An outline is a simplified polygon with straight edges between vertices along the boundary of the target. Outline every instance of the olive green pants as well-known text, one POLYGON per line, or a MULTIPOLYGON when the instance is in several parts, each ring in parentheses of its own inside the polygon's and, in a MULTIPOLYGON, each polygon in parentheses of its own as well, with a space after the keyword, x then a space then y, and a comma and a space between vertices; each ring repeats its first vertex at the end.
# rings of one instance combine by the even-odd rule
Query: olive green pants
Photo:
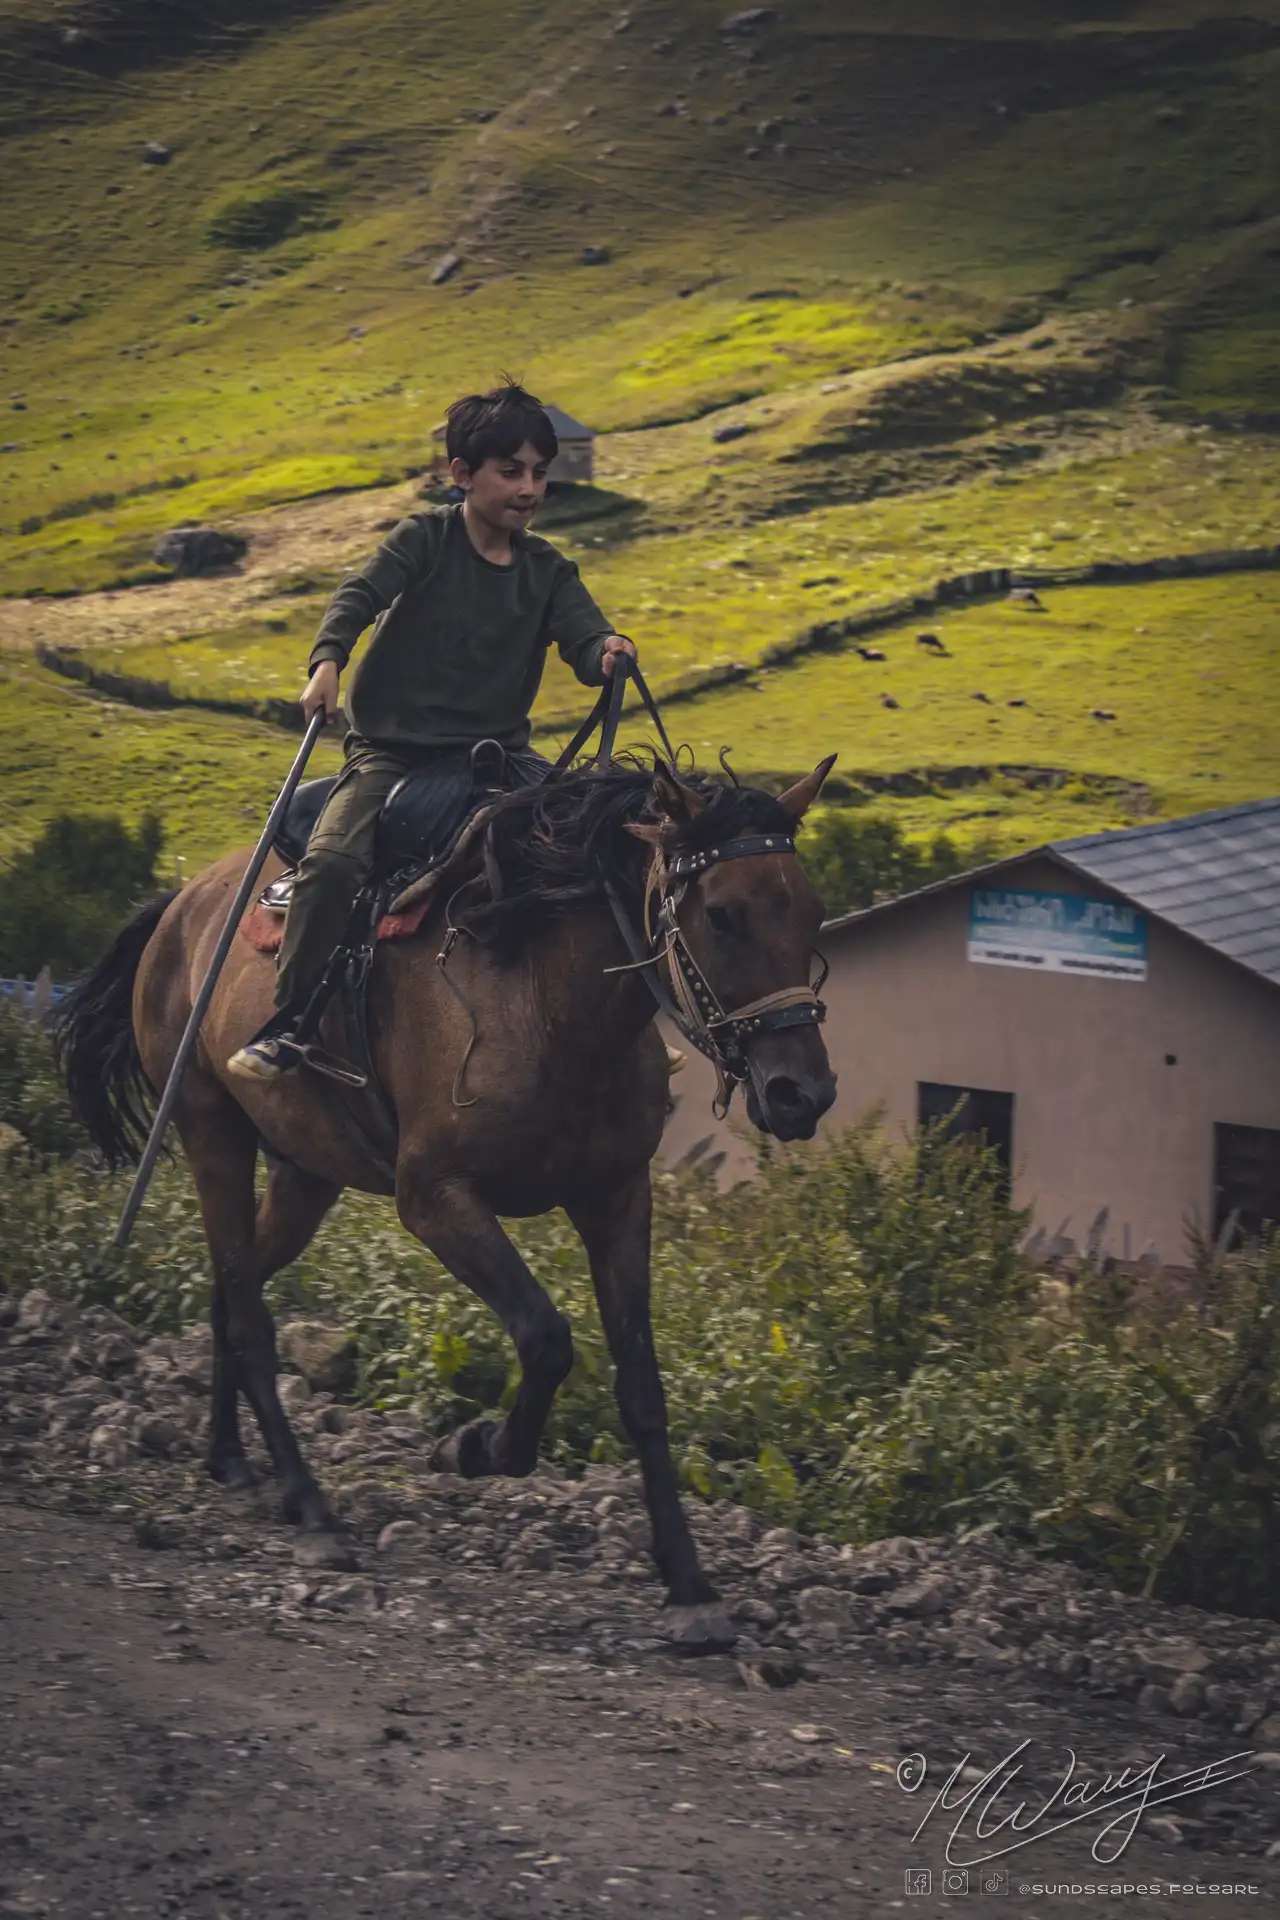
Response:
MULTIPOLYGON (((277 965, 276 1008, 299 1013, 319 984, 332 954, 346 933, 356 898, 373 874, 378 821, 391 789, 406 775, 438 769, 447 783, 442 792, 442 816, 436 820, 442 846, 463 816, 469 787, 468 744, 395 753, 355 735, 348 735, 345 764, 318 818, 297 873, 277 965)), ((548 762, 531 748, 508 750, 502 776, 506 785, 534 784, 548 769, 548 762)))
POLYGON ((362 742, 348 749, 346 761, 319 817, 298 870, 277 963, 276 1004, 279 1009, 302 1006, 317 987, 330 957, 346 932, 357 894, 372 875, 376 830, 381 809, 395 784, 420 764, 362 742))

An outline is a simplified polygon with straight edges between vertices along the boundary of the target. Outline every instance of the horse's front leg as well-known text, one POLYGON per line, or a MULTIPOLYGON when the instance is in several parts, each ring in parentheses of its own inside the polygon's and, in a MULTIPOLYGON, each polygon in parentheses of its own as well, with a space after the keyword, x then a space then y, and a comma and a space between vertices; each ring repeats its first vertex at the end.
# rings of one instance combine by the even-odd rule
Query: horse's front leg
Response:
POLYGON ((652 1524, 654 1558, 667 1589, 667 1607, 677 1610, 671 1621, 671 1639, 689 1651, 717 1651, 732 1643, 735 1636, 715 1591, 704 1574, 681 1502, 669 1441, 665 1397, 653 1340, 650 1309, 651 1182, 647 1167, 627 1184, 577 1199, 566 1209, 587 1250, 604 1329, 615 1367, 615 1390, 622 1419, 640 1459, 646 1502, 652 1524))
POLYGON ((468 1477, 498 1474, 524 1477, 535 1469, 541 1437, 558 1387, 572 1368, 573 1350, 570 1325, 535 1278, 487 1205, 462 1181, 428 1184, 411 1162, 403 1162, 397 1176, 397 1205, 401 1220, 457 1278, 491 1307, 516 1347, 523 1375, 508 1415, 502 1421, 474 1420, 444 1441, 436 1451, 436 1463, 468 1477))

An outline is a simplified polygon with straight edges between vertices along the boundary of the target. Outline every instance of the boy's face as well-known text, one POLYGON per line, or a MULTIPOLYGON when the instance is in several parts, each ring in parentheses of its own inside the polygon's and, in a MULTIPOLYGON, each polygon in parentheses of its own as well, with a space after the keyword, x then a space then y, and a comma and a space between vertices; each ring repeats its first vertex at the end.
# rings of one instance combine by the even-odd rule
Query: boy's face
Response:
POLYGON ((510 533, 526 527, 546 493, 549 462, 527 440, 512 456, 488 458, 473 471, 461 460, 453 460, 450 470, 453 481, 467 493, 467 508, 495 528, 510 533))

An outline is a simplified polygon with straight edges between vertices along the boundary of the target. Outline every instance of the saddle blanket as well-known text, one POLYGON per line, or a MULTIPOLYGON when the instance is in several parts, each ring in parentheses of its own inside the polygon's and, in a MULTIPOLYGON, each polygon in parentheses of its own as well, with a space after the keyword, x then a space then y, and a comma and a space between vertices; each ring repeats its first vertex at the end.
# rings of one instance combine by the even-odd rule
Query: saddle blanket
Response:
MULTIPOLYGON (((273 954, 279 950, 283 938, 285 915, 281 908, 266 905, 261 898, 243 916, 238 930, 240 936, 259 952, 273 954)), ((417 931, 432 905, 433 895, 429 894, 403 913, 384 915, 378 923, 377 941, 405 938, 417 931)))

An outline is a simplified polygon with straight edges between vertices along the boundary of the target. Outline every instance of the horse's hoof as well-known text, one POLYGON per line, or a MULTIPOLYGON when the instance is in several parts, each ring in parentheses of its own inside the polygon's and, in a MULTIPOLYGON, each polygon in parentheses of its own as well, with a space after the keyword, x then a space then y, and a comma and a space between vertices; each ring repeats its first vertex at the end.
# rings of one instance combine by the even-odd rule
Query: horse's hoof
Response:
POLYGON ((342 1534, 320 1531, 303 1534, 295 1544, 294 1561, 297 1566, 314 1571, 358 1571, 359 1565, 358 1558, 349 1541, 342 1534))
POLYGON ((222 1455, 210 1455, 205 1464, 211 1478, 229 1492, 246 1491, 258 1487, 259 1477, 243 1453, 222 1455))
POLYGON ((468 1423, 440 1441, 430 1455, 428 1465, 432 1471, 453 1473, 465 1478, 477 1478, 495 1473, 490 1448, 491 1437, 496 1433, 498 1422, 482 1419, 468 1423))
POLYGON ((737 1632, 723 1607, 714 1602, 688 1606, 675 1606, 664 1611, 660 1633, 674 1651, 687 1655, 704 1655, 728 1652, 737 1641, 737 1632))

